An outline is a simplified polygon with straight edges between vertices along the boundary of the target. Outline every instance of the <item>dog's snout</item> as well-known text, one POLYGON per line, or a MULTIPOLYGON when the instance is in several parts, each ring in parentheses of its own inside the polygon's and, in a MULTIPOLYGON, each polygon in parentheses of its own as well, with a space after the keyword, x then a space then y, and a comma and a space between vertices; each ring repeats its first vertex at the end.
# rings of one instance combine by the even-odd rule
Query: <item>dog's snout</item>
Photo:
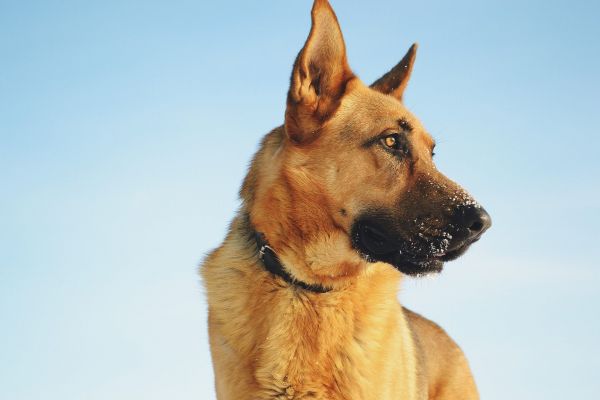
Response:
POLYGON ((456 211, 454 217, 454 222, 461 230, 465 232, 465 240, 471 240, 479 237, 490 227, 492 222, 490 216, 484 208, 477 204, 475 205, 468 205, 459 207, 456 211))

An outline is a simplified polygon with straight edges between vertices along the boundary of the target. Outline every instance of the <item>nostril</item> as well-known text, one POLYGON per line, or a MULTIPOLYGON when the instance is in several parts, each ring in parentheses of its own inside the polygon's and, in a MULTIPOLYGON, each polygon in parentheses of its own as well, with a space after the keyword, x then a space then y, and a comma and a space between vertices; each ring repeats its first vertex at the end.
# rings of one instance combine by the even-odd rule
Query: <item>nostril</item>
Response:
POLYGON ((484 225, 482 221, 476 221, 472 223, 472 224, 469 228, 470 231, 474 232, 478 232, 482 230, 484 225))

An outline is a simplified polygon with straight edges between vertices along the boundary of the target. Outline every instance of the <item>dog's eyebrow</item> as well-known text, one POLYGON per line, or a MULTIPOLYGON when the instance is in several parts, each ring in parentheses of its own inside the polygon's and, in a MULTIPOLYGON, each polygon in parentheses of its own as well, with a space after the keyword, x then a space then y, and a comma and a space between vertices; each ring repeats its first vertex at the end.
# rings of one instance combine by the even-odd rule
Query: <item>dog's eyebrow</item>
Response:
POLYGON ((401 129, 405 131, 411 132, 413 131, 413 127, 412 126, 405 118, 402 118, 398 120, 398 125, 401 129))

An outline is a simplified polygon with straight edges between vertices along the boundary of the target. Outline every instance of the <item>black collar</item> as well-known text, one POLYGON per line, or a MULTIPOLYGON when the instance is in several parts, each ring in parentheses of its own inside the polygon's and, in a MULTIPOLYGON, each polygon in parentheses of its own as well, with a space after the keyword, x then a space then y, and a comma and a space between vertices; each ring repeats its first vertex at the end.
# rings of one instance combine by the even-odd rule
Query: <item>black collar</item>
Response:
POLYGON ((266 270, 272 274, 281 277, 286 282, 292 286, 298 287, 307 291, 318 293, 325 293, 330 291, 333 289, 317 284, 310 284, 296 279, 288 272, 282 264, 272 248, 269 245, 265 238, 264 234, 255 231, 254 234, 258 250, 258 256, 266 270))

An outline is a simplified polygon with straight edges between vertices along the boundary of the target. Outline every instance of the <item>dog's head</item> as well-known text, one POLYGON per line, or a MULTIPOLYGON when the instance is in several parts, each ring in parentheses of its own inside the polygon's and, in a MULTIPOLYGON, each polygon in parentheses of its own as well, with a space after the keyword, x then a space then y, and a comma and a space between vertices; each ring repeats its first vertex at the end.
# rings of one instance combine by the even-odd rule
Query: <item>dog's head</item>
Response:
POLYGON ((402 105, 402 95, 410 76, 416 53, 416 45, 412 46, 399 64, 368 88, 352 72, 348 65, 343 37, 334 12, 326 0, 316 0, 312 12, 312 30, 294 65, 288 96, 284 127, 268 135, 245 183, 242 194, 249 204, 251 220, 265 235, 294 276, 307 281, 334 284, 336 280, 355 275, 370 262, 386 262, 408 275, 420 275, 441 270, 443 263, 459 256, 489 228, 491 221, 485 210, 464 190, 437 170, 433 160, 434 141, 417 118, 402 105))

